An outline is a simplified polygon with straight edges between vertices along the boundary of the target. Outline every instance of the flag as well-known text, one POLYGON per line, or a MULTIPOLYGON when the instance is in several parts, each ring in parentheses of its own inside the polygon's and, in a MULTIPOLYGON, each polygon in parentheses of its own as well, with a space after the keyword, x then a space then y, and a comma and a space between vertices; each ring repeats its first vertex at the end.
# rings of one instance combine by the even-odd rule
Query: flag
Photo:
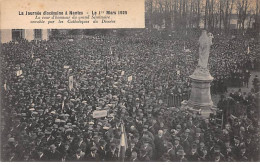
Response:
POLYGON ((62 111, 64 108, 64 101, 63 99, 62 106, 62 111))
POLYGON ((110 55, 114 54, 113 53, 112 47, 110 47, 110 55))
POLYGON ((125 124, 121 123, 121 137, 120 141, 119 154, 119 161, 124 161, 125 157, 125 153, 128 147, 127 140, 127 138, 124 125, 125 124))
POLYGON ((132 81, 132 76, 129 76, 128 79, 128 81, 132 81))
MULTIPOLYGON (((34 46, 32 46, 31 53, 31 58, 34 58, 34 46)), ((36 39, 36 41, 37 41, 37 40, 36 39)))
POLYGON ((73 76, 70 76, 69 79, 69 89, 71 90, 73 87, 73 76))
POLYGON ((6 80, 4 86, 5 92, 7 89, 7 87, 6 80))

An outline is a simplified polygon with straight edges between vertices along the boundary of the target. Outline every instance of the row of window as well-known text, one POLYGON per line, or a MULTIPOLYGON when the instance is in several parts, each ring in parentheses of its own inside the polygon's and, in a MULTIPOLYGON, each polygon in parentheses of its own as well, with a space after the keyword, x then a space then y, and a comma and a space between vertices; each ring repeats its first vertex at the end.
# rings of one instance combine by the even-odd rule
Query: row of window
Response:
MULTIPOLYGON (((12 40, 15 41, 19 40, 23 38, 24 38, 23 34, 24 35, 23 31, 25 30, 21 29, 12 29, 12 40)), ((42 38, 42 29, 34 29, 34 39, 39 40, 43 39, 42 38)))

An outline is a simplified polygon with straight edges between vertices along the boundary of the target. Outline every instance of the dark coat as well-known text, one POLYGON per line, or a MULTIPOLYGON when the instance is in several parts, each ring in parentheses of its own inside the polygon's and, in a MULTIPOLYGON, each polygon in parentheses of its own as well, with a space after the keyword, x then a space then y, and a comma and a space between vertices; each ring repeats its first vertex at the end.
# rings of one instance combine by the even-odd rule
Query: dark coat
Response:
POLYGON ((102 161, 98 153, 94 154, 96 155, 94 156, 93 157, 91 153, 87 155, 86 154, 85 161, 92 162, 98 162, 102 161))
POLYGON ((118 151, 117 150, 113 153, 112 151, 108 151, 106 157, 106 161, 110 162, 114 162, 118 161, 119 157, 118 159, 118 151))

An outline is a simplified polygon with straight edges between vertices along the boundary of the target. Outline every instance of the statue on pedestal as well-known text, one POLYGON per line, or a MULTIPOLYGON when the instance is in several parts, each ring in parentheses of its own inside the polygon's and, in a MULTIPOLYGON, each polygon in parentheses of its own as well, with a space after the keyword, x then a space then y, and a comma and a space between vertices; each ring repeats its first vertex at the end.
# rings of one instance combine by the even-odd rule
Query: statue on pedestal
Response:
POLYGON ((209 54, 210 50, 210 46, 212 45, 212 39, 213 37, 211 33, 207 34, 207 32, 208 31, 204 30, 203 29, 202 34, 199 39, 199 45, 200 43, 199 50, 199 57, 198 66, 202 68, 207 69, 208 63, 209 54))
POLYGON ((213 35, 211 33, 207 33, 207 31, 203 29, 202 34, 199 39, 199 56, 198 65, 193 74, 191 75, 195 78, 202 79, 208 78, 206 79, 213 79, 210 74, 209 72, 208 65, 209 54, 210 50, 210 46, 212 45, 212 41, 213 35))
POLYGON ((200 113, 203 117, 208 118, 210 113, 212 113, 211 106, 212 108, 213 104, 211 97, 210 88, 210 84, 214 78, 210 75, 208 67, 208 62, 210 50, 210 46, 212 45, 212 41, 213 35, 205 30, 203 30, 201 35, 199 39, 199 56, 198 65, 194 72, 190 77, 192 86, 191 93, 190 97, 187 103, 187 108, 196 113, 200 113))

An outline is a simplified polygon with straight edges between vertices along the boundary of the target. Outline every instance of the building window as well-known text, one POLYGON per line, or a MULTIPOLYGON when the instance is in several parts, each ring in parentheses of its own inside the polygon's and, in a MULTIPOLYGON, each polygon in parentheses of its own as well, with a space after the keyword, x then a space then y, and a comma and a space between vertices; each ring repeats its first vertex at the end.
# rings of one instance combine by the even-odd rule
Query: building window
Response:
POLYGON ((12 41, 18 41, 23 38, 23 30, 21 29, 12 29, 12 41))
POLYGON ((37 40, 42 40, 42 29, 35 29, 34 32, 34 38, 37 40))

